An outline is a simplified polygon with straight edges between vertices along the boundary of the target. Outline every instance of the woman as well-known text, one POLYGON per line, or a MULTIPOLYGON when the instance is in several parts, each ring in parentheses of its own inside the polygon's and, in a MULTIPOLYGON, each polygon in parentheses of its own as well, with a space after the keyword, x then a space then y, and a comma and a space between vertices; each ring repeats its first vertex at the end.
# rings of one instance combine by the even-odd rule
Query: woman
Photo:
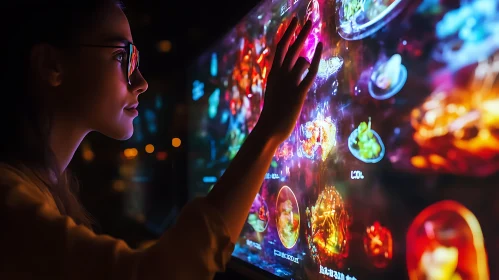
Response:
POLYGON ((0 112, 5 123, 0 145, 0 202, 1 240, 0 279, 211 279, 216 271, 222 271, 227 262, 276 149, 291 133, 306 95, 317 73, 322 47, 320 43, 311 64, 298 55, 310 29, 310 23, 306 24, 294 43, 289 45, 298 21, 293 20, 277 48, 272 70, 269 75, 264 107, 258 123, 225 173, 207 197, 194 200, 184 208, 175 226, 161 237, 156 244, 146 250, 132 250, 122 241, 106 236, 98 236, 91 231, 89 220, 71 188, 72 184, 66 168, 82 139, 92 130, 116 139, 129 139, 133 132, 132 120, 137 116, 138 96, 147 90, 147 83, 138 69, 138 53, 133 41, 127 19, 118 3, 113 0, 91 0, 75 3, 63 0, 28 0, 4 5, 2 10, 17 17, 3 17, 4 37, 8 39, 2 44, 5 63, 1 77, 5 92, 4 107, 0 112), (309 73, 301 80, 307 68, 309 73))

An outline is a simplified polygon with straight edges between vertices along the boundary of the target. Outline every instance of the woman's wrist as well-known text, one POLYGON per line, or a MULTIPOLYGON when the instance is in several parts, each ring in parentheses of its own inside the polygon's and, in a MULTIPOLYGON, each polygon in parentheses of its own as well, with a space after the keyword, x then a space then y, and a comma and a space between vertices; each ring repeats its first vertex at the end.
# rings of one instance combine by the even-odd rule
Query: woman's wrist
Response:
POLYGON ((264 144, 273 149, 277 149, 277 148, 282 142, 282 141, 275 132, 276 131, 272 129, 271 125, 266 124, 259 121, 254 128, 251 133, 256 138, 263 142, 264 144))

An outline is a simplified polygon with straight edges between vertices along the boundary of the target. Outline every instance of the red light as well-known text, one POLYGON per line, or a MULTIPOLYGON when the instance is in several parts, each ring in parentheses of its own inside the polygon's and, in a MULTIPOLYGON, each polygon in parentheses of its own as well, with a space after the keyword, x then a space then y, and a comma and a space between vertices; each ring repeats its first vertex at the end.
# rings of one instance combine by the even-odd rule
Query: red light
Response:
POLYGON ((167 156, 167 153, 163 151, 159 152, 157 152, 156 156, 157 160, 161 161, 166 160, 167 156))

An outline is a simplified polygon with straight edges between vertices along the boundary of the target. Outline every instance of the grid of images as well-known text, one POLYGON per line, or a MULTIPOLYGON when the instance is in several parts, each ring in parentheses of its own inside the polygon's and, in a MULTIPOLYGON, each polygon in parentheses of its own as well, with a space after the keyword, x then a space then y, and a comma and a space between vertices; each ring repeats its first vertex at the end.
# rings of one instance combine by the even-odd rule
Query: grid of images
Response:
POLYGON ((191 72, 192 98, 190 109, 191 142, 189 151, 190 185, 192 194, 206 194, 221 176, 258 120, 263 104, 266 80, 273 58, 273 50, 293 17, 297 16, 301 25, 311 19, 313 27, 301 55, 311 59, 319 40, 325 45, 316 81, 309 93, 293 134, 277 150, 260 192, 255 198, 244 229, 236 246, 233 256, 284 279, 498 279, 499 271, 490 261, 499 259, 499 188, 497 184, 499 177, 499 0, 428 0, 420 1, 398 0, 268 0, 256 7, 228 34, 197 60, 191 72))

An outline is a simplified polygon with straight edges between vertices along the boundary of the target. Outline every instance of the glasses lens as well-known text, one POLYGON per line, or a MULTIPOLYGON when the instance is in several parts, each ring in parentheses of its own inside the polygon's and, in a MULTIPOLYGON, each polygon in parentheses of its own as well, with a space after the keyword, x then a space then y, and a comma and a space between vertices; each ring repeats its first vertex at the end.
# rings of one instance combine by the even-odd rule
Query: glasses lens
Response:
POLYGON ((131 44, 129 50, 129 51, 128 72, 128 79, 130 84, 130 78, 134 71, 138 68, 139 62, 139 53, 136 47, 136 46, 131 44))

